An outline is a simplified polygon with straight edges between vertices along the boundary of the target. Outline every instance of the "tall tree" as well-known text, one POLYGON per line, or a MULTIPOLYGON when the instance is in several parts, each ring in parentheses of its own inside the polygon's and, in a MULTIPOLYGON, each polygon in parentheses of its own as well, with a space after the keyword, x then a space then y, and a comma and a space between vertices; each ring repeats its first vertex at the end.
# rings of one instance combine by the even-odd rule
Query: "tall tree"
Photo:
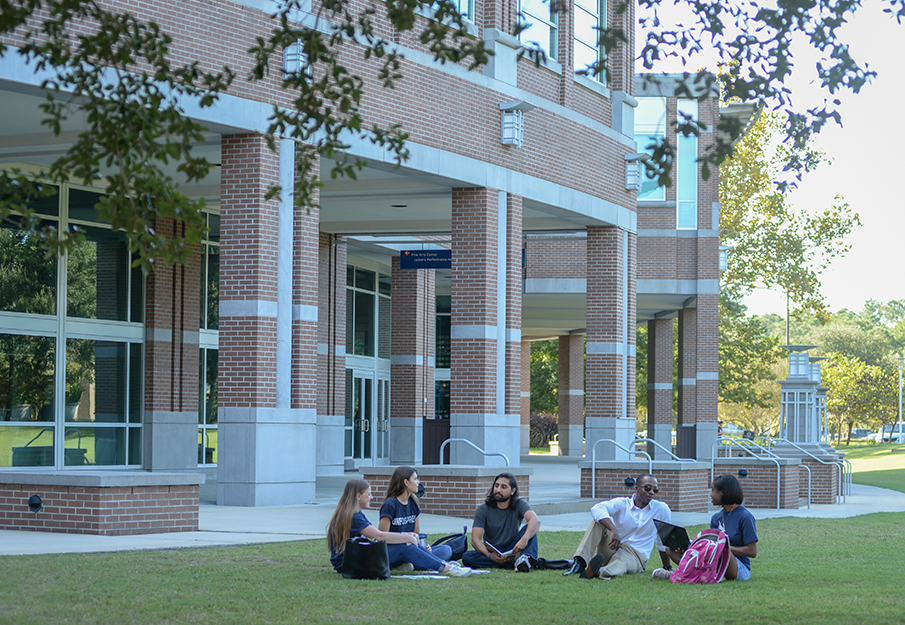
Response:
POLYGON ((841 441, 842 432, 846 432, 846 441, 850 441, 851 431, 854 426, 877 428, 892 422, 897 418, 898 381, 891 372, 880 367, 866 364, 858 358, 835 353, 831 355, 823 371, 823 384, 827 389, 827 409, 834 423, 837 436, 837 442, 841 441))
POLYGON ((543 341, 536 341, 531 343, 531 387, 530 410, 532 414, 537 413, 558 414, 558 339, 551 339, 543 341))

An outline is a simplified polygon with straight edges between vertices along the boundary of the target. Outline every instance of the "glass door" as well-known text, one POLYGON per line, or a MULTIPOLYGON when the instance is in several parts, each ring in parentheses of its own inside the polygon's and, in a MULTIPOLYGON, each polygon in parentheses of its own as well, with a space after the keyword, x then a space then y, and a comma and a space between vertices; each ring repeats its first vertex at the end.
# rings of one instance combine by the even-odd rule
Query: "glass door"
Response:
POLYGON ((373 464, 374 450, 374 443, 377 427, 375 416, 375 406, 374 379, 373 372, 363 372, 352 369, 346 369, 346 376, 345 453, 346 461, 350 460, 353 467, 373 464))

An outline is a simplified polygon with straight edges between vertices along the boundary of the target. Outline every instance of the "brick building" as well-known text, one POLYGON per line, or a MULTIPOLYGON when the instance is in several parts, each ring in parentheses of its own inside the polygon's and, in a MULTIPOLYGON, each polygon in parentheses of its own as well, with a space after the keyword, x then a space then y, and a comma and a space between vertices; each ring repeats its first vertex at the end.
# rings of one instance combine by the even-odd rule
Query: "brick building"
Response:
MULTIPOLYGON (((209 131, 198 150, 220 166, 206 179, 184 187, 188 195, 207 199, 210 233, 186 266, 163 267, 147 278, 131 267, 127 243, 94 215, 97 193, 89 186, 67 183, 35 209, 50 223, 83 225, 88 240, 64 258, 46 264, 10 224, 2 224, 6 242, 19 241, 19 260, 34 264, 29 280, 0 303, 1 377, 0 472, 112 468, 204 473, 217 480, 219 504, 256 506, 313 500, 315 478, 369 465, 437 462, 440 440, 457 436, 517 461, 527 447, 526 356, 530 340, 560 337, 561 448, 566 455, 583 456, 582 439, 623 438, 634 431, 636 325, 648 325, 650 436, 669 448, 673 423, 672 370, 679 370, 679 447, 706 459, 717 428, 718 224, 717 175, 704 182, 695 161, 713 135, 677 139, 676 184, 664 190, 646 179, 637 186, 631 177, 649 137, 672 133, 680 114, 694 115, 712 129, 719 113, 716 93, 681 100, 635 81, 631 41, 610 55, 610 78, 600 81, 575 72, 599 54, 586 25, 621 25, 631 35, 636 15, 605 0, 572 3, 558 16, 535 15, 531 38, 542 38, 550 58, 540 66, 520 57, 511 31, 518 0, 462 0, 462 10, 495 55, 482 70, 438 64, 410 32, 394 36, 405 55, 396 89, 383 91, 361 59, 350 63, 365 79, 364 110, 368 121, 403 124, 412 158, 397 169, 384 151, 354 138, 348 152, 369 162, 356 180, 325 180, 318 210, 296 209, 287 194, 268 200, 266 192, 274 183, 292 189, 295 144, 283 139, 273 152, 262 137, 272 105, 289 103, 276 78, 257 88, 239 80, 217 106, 195 114, 209 131), (451 249, 449 268, 407 270, 400 261, 403 250, 451 249), (526 109, 521 145, 503 144, 500 121, 507 108, 526 109), (678 318, 679 362, 672 357, 673 325, 678 318)), ((244 67, 244 51, 268 32, 273 0, 115 2, 171 33, 177 52, 211 67, 244 67)), ((19 56, 0 56, 0 166, 26 168, 47 166, 81 127, 75 119, 54 137, 39 124, 40 75, 19 56)), ((487 460, 464 445, 453 445, 452 463, 482 466, 487 460)), ((616 462, 620 452, 600 449, 616 462)))

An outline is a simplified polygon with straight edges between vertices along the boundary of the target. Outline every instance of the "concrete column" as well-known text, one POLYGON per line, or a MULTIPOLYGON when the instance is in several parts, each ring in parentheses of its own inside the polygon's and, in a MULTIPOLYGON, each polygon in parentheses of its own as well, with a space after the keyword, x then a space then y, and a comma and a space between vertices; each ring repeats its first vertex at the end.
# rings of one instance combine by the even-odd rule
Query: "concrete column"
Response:
MULTIPOLYGON (((635 434, 634 390, 635 386, 635 318, 636 296, 635 235, 617 227, 588 227, 587 260, 587 379, 586 456, 591 457, 594 443, 600 439, 611 439, 628 448, 635 434)), ((614 460, 629 460, 629 454, 608 443, 600 443, 596 455, 597 459, 614 460)))
POLYGON ((434 387, 436 311, 435 274, 433 269, 400 269, 400 261, 397 256, 392 262, 392 298, 391 381, 390 464, 418 464, 422 463, 423 421, 434 416, 434 387))
MULTIPOLYGON (((502 452, 508 456, 513 467, 519 464, 520 438, 520 381, 516 371, 514 381, 507 382, 507 362, 517 369, 520 358, 520 332, 509 326, 508 316, 515 314, 506 302, 513 290, 508 286, 510 247, 506 229, 499 226, 509 223, 506 213, 513 207, 505 193, 486 188, 452 189, 452 238, 453 242, 451 340, 451 437, 467 439, 484 450, 502 452)), ((483 456, 460 443, 452 445, 451 460, 453 464, 496 465, 501 463, 499 458, 483 456)))
MULTIPOLYGON (((648 416, 648 438, 654 440, 667 449, 671 449, 672 441, 671 435, 673 424, 673 369, 674 365, 673 346, 673 319, 657 319, 648 322, 648 373, 647 394, 648 416)), ((654 459, 669 459, 668 455, 657 446, 648 444, 648 451, 654 459)))
MULTIPOLYGON (((200 250, 190 254, 186 264, 162 267, 147 276, 146 301, 154 304, 146 306, 145 322, 146 332, 144 373, 145 389, 145 407, 143 420, 142 467, 150 471, 180 471, 197 469, 199 456, 198 451, 199 344, 198 321, 200 317, 200 250)), ((154 227, 169 236, 182 234, 172 222, 158 223, 154 227)), ((98 421, 104 412, 101 394, 96 394, 98 421)), ((96 361, 99 376, 103 359, 98 357, 96 361)))
POLYGON ((696 329, 697 357, 697 364, 695 392, 696 436, 697 459, 710 459, 713 442, 718 434, 718 393, 719 339, 719 294, 698 294, 697 299, 696 329))
POLYGON ((294 182, 294 143, 281 140, 278 154, 270 150, 264 138, 256 135, 230 135, 221 139, 221 268, 219 370, 219 424, 218 503, 222 505, 259 506, 305 503, 314 500, 316 415, 317 235, 318 214, 316 207, 293 209, 292 193, 294 182), (265 199, 268 190, 277 183, 284 189, 278 198, 265 199))
POLYGON ((318 476, 342 475, 344 471, 345 368, 346 294, 347 245, 342 238, 327 234, 319 234, 318 330, 318 371, 316 472, 318 476))
POLYGON ((584 379, 584 335, 573 334, 559 337, 558 374, 558 402, 559 420, 558 424, 560 452, 563 456, 580 457, 584 455, 584 406, 585 402, 584 379))

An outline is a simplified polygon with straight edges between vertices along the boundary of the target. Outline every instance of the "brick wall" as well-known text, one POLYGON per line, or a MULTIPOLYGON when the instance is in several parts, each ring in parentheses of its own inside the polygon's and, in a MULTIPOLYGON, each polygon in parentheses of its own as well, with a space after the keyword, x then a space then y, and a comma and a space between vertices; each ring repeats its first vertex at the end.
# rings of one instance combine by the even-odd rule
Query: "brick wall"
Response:
MULTIPOLYGON (((809 466, 811 473, 811 486, 810 495, 812 504, 834 504, 838 501, 837 497, 840 493, 840 471, 838 465, 826 465, 807 457, 802 460, 802 464, 809 466)), ((808 472, 802 467, 799 476, 800 483, 799 490, 799 497, 808 498, 808 472)))
MULTIPOLYGON (((419 503, 422 512, 470 519, 479 505, 483 504, 493 482, 493 476, 479 475, 475 476, 465 475, 423 475, 418 472, 426 493, 419 503)), ((386 496, 386 490, 389 485, 390 475, 371 473, 364 469, 363 479, 370 484, 375 502, 382 503, 386 496)), ((510 470, 515 475, 518 485, 520 497, 530 501, 530 477, 510 470)), ((506 471, 500 467, 500 472, 506 471)))
POLYGON ((26 530, 111 536, 191 531, 197 531, 199 520, 199 485, 159 486, 101 487, 54 486, 27 484, 0 484, 0 530, 26 530), (28 498, 37 493, 43 500, 44 509, 36 515, 28 510, 28 498))
MULTIPOLYGON (((776 466, 771 462, 760 462, 756 464, 748 464, 744 465, 748 473, 747 477, 740 481, 744 494, 744 505, 749 508, 777 508, 776 466)), ((780 466, 780 508, 799 509, 799 488, 800 470, 798 464, 788 464, 780 466)), ((716 463, 714 476, 724 474, 737 475, 740 464, 724 465, 716 463)), ((800 472, 806 476, 806 472, 800 472)))
MULTIPOLYGON (((660 490, 656 498, 667 504, 673 512, 706 512, 709 504, 709 468, 688 470, 654 470, 660 490)), ((634 491, 626 488, 624 482, 627 477, 636 478, 639 472, 637 468, 597 468, 595 478, 596 482, 595 486, 596 494, 591 493, 591 468, 581 468, 580 497, 604 500, 616 497, 630 496, 634 491)))

